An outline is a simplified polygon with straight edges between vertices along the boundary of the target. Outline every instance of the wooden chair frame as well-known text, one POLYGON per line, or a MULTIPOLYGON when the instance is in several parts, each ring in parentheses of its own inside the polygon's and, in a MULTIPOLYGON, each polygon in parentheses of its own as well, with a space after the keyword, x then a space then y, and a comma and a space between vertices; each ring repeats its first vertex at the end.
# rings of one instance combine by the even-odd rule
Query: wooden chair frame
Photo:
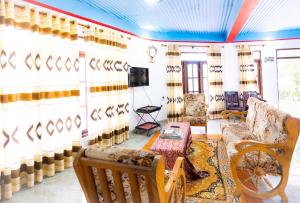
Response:
POLYGON ((194 124, 190 126, 202 127, 205 127, 205 133, 207 133, 207 121, 206 119, 206 123, 200 124, 194 124))
POLYGON ((185 198, 186 180, 183 165, 183 158, 181 157, 177 158, 169 179, 165 185, 164 180, 165 160, 163 156, 159 155, 155 157, 152 167, 139 166, 91 158, 85 157, 85 151, 83 148, 77 155, 74 161, 74 168, 88 203, 99 203, 92 167, 95 167, 99 176, 101 189, 103 193, 104 202, 111 202, 111 196, 107 180, 105 169, 109 169, 112 170, 112 174, 116 191, 118 202, 125 203, 126 202, 124 190, 121 178, 122 173, 127 173, 129 178, 130 186, 132 193, 132 198, 134 203, 140 203, 141 201, 138 182, 137 175, 143 175, 145 178, 147 191, 149 198, 149 202, 165 203, 170 202, 184 202, 185 198), (181 189, 177 184, 181 183, 181 189))
MULTIPOLYGON (((252 140, 242 140, 238 142, 235 146, 237 153, 231 157, 231 166, 232 174, 237 186, 236 195, 240 196, 242 192, 243 193, 258 198, 270 198, 276 195, 280 196, 283 202, 288 202, 288 198, 285 193, 285 189, 287 184, 292 157, 297 140, 299 135, 300 129, 300 119, 292 117, 288 117, 285 122, 285 128, 288 134, 288 138, 285 143, 268 144, 252 140), (253 151, 261 152, 265 152, 275 160, 277 160, 282 170, 282 176, 280 181, 278 185, 274 188, 266 193, 260 194, 244 186, 238 176, 238 163, 242 156, 250 152, 255 152, 253 151), (279 149, 284 150, 284 154, 278 154, 275 149, 279 149)), ((224 114, 224 115, 228 116, 228 114, 224 114)), ((241 119, 244 119, 243 115, 241 119)))
POLYGON ((230 110, 226 110, 222 112, 221 115, 223 119, 238 118, 242 121, 246 122, 244 121, 246 121, 247 111, 238 111, 230 110))

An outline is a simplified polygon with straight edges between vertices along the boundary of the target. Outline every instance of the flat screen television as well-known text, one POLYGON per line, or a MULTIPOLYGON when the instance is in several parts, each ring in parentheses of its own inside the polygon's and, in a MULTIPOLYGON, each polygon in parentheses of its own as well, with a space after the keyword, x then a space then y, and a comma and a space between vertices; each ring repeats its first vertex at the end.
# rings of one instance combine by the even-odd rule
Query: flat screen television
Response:
POLYGON ((148 68, 134 67, 130 67, 129 76, 129 87, 147 86, 149 86, 149 73, 148 68))

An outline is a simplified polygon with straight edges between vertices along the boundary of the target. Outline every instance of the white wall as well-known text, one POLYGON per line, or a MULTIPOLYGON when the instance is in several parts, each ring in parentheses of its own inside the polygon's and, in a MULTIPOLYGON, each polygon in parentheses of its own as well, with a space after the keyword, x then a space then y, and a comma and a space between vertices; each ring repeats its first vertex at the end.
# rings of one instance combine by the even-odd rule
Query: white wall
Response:
POLYGON ((270 103, 278 107, 279 103, 278 92, 278 77, 277 70, 276 51, 277 49, 292 48, 300 48, 300 40, 281 40, 277 41, 274 41, 265 43, 264 47, 262 49, 262 57, 263 61, 262 65, 263 75, 263 86, 264 98, 270 103), (265 62, 264 59, 266 57, 274 57, 274 61, 272 62, 265 62))
MULTIPOLYGON (((157 106, 161 104, 163 105, 162 109, 159 114, 157 120, 159 121, 167 119, 166 99, 167 91, 166 82, 167 84, 166 64, 165 51, 165 47, 162 47, 160 43, 148 41, 134 38, 129 41, 128 46, 128 62, 130 66, 135 67, 142 67, 149 68, 149 86, 129 88, 129 103, 130 107, 129 120, 129 124, 130 130, 133 130, 137 123, 139 118, 132 109, 132 108, 136 109, 148 105, 153 105, 157 106), (154 63, 149 63, 149 58, 146 51, 148 46, 154 45, 158 50, 154 63), (164 97, 164 100, 161 98, 164 97)), ((151 114, 156 116, 156 113, 151 114)))
MULTIPOLYGON (((159 121, 167 119, 166 98, 167 92, 166 83, 167 78, 166 71, 166 59, 165 55, 166 47, 162 47, 161 43, 143 40, 142 39, 132 38, 128 44, 128 49, 129 65, 149 68, 149 86, 141 87, 129 88, 129 103, 131 108, 130 115, 130 130, 134 129, 139 117, 132 111, 132 105, 134 104, 134 109, 147 105, 158 105, 163 104, 163 108, 158 117, 159 121), (155 59, 155 63, 149 63, 149 58, 146 52, 148 46, 154 45, 158 49, 158 53, 155 59), (162 101, 163 95, 165 99, 162 101), (133 93, 134 95, 134 102, 133 99, 133 93)), ((262 54, 263 93, 264 97, 270 104, 278 107, 278 86, 276 56, 276 49, 289 48, 300 48, 300 40, 280 40, 282 41, 262 42, 251 42, 250 45, 260 45, 251 47, 252 50, 260 50, 262 54), (273 57, 275 61, 264 62, 265 57, 273 57)), ((225 46, 221 49, 222 53, 222 63, 224 68, 223 77, 225 91, 239 91, 239 75, 237 57, 236 43, 226 43, 219 46, 225 46)), ((206 51, 206 48, 198 48, 200 49, 195 51, 206 51)), ((198 46, 195 43, 193 45, 198 46)))
POLYGON ((261 49, 262 57, 262 75, 263 81, 262 79, 263 92, 263 96, 268 102, 269 103, 277 107, 278 107, 278 83, 277 74, 276 55, 276 49, 273 48, 269 46, 265 46, 261 49), (271 61, 265 62, 265 57, 274 57, 274 61, 271 61))
POLYGON ((278 77, 277 70, 276 51, 277 49, 294 48, 300 48, 300 40, 279 40, 277 41, 253 42, 250 44, 254 45, 261 45, 259 46, 255 46, 250 49, 255 50, 260 50, 262 55, 262 77, 263 79, 262 83, 263 87, 263 95, 267 102, 277 107, 279 107, 278 86, 278 77), (267 57, 271 57, 275 60, 271 61, 265 61, 266 56, 267 57))

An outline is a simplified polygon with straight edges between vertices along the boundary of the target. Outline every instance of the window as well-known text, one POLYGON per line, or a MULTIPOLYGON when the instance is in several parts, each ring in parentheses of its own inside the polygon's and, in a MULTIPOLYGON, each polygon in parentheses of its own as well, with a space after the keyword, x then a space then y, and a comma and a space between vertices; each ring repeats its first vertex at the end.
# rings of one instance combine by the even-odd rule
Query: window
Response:
POLYGON ((253 51, 253 56, 255 69, 257 70, 257 77, 256 77, 258 84, 259 91, 260 95, 264 96, 263 95, 263 91, 262 78, 261 57, 261 51, 253 51))
MULTIPOLYGON (((208 76, 207 63, 204 61, 184 61, 182 62, 183 72, 183 89, 184 93, 194 94, 197 93, 204 93, 206 98, 208 98, 208 76)), ((208 99, 205 100, 208 101, 208 99)))

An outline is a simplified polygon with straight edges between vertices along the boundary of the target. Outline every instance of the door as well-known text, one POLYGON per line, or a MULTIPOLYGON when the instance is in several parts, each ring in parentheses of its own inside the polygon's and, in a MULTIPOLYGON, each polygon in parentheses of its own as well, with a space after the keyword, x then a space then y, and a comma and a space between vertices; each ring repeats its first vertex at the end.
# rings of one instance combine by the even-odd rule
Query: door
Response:
POLYGON ((289 50, 278 50, 277 53, 278 83, 279 106, 282 110, 287 112, 296 117, 300 117, 300 49, 293 49, 289 50))

